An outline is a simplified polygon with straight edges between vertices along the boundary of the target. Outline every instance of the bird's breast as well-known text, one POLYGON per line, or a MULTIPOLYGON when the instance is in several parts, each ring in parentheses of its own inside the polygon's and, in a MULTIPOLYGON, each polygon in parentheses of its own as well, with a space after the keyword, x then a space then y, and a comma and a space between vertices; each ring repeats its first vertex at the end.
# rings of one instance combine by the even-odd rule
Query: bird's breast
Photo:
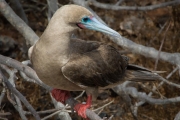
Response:
POLYGON ((79 91, 83 90, 82 88, 75 84, 70 81, 64 77, 63 73, 62 75, 61 67, 68 62, 68 59, 65 59, 65 57, 60 56, 53 54, 48 54, 50 53, 40 51, 36 49, 37 50, 33 50, 32 57, 31 56, 32 60, 33 67, 37 74, 40 79, 46 84, 54 88, 65 90, 72 91, 79 91))

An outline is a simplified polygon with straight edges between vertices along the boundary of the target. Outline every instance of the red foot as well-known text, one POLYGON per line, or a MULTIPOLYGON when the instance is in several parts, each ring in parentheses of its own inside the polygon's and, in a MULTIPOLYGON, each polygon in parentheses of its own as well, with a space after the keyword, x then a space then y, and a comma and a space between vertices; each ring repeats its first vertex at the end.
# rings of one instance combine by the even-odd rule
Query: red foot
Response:
POLYGON ((79 103, 81 104, 76 104, 74 108, 74 109, 78 114, 80 116, 83 118, 86 118, 87 119, 86 113, 86 109, 87 109, 91 106, 92 102, 92 95, 88 95, 87 98, 86 104, 83 104, 79 103))
POLYGON ((71 96, 69 91, 62 90, 58 89, 53 89, 51 92, 52 96, 57 100, 55 101, 58 101, 64 104, 65 104, 65 101, 71 96))

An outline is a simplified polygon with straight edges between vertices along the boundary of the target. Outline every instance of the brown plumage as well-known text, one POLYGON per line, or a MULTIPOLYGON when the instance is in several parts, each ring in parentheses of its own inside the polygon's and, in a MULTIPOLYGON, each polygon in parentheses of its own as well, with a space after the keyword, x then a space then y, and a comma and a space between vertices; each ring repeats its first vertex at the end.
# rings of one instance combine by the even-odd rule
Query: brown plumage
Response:
MULTIPOLYGON (((41 80, 46 84, 54 88, 61 90, 56 90, 52 91, 52 95, 57 98, 68 98, 68 94, 64 91, 60 91, 62 90, 73 91, 77 91, 86 90, 86 93, 92 95, 95 100, 97 93, 97 89, 104 89, 112 87, 123 82, 127 80, 138 81, 154 80, 159 77, 150 71, 144 68, 137 66, 128 64, 128 59, 126 56, 122 56, 114 47, 99 42, 87 41, 76 39, 72 39, 71 36, 74 31, 75 30, 80 28, 83 29, 85 28, 103 32, 117 37, 121 37, 117 32, 109 28, 101 23, 95 19, 90 11, 83 7, 75 5, 66 5, 57 10, 48 25, 46 29, 40 38, 35 45, 30 48, 28 54, 31 61, 34 69, 41 80), (57 97, 60 95, 64 95, 64 97, 57 97)), ((88 108, 91 102, 91 98, 92 97, 88 96, 88 105, 78 105, 74 108, 80 116, 86 117, 84 108, 88 108)))
POLYGON ((78 91, 85 90, 89 94, 96 95, 97 91, 95 90, 99 88, 103 89, 107 88, 112 87, 127 80, 137 81, 148 80, 153 80, 159 77, 155 75, 148 70, 137 66, 128 64, 128 59, 126 56, 122 56, 114 47, 101 43, 97 42, 90 42, 71 38, 73 31, 79 28, 87 28, 111 34, 116 36, 120 35, 116 32, 100 23, 93 17, 93 14, 83 7, 75 5, 67 5, 60 8, 54 15, 49 23, 49 24, 37 43, 29 50, 29 56, 32 62, 34 68, 37 74, 42 81, 48 85, 54 88, 71 91, 78 91))
POLYGON ((73 44, 72 43, 70 48, 72 48, 70 59, 66 65, 62 67, 62 71, 64 75, 65 76, 72 81, 77 84, 81 86, 96 87, 104 87, 109 85, 110 84, 116 83, 120 80, 119 79, 123 78, 128 61, 127 57, 123 56, 121 56, 117 50, 111 46, 96 42, 87 42, 75 39, 71 40, 73 44), (87 47, 82 45, 83 44, 88 45, 87 47), (83 49, 83 48, 87 48, 88 49, 83 49), (78 49, 78 53, 77 51, 76 49, 78 49))
POLYGON ((128 65, 128 59, 126 56, 122 56, 114 47, 97 42, 78 40, 80 39, 72 39, 71 36, 72 32, 77 29, 77 24, 83 16, 93 16, 88 10, 82 7, 75 5, 67 5, 59 9, 52 18, 48 26, 40 38, 38 42, 34 45, 32 50, 30 50, 30 58, 32 62, 33 66, 39 77, 43 82, 52 87, 71 91, 77 91, 85 89, 89 87, 96 87, 107 88, 110 84, 111 88, 113 84, 125 81, 126 80, 133 80, 137 81, 142 80, 141 76, 145 75, 146 76, 142 78, 147 80, 156 78, 154 74, 148 75, 147 78, 145 72, 141 72, 144 70, 150 74, 152 72, 141 68, 135 65, 132 70, 128 65))

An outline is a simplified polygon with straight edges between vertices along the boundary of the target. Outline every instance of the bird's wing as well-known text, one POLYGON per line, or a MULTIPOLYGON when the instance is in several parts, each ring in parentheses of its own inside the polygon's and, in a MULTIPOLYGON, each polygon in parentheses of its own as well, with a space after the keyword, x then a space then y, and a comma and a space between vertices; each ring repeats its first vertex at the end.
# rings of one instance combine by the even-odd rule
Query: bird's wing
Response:
POLYGON ((131 81, 140 82, 154 81, 158 79, 161 79, 159 75, 148 69, 137 65, 129 64, 127 67, 126 73, 124 77, 124 79, 131 81))
POLYGON ((72 38, 69 45, 70 50, 70 54, 74 55, 75 54, 83 54, 87 52, 89 52, 98 48, 99 48, 99 47, 102 43, 94 41, 86 41, 78 39, 72 38))
POLYGON ((127 57, 123 56, 120 55, 119 52, 115 51, 117 50, 111 46, 100 44, 97 48, 89 50, 89 52, 87 49, 85 53, 82 52, 81 54, 72 54, 71 58, 66 65, 62 67, 62 71, 65 77, 69 80, 79 85, 81 85, 91 87, 104 87, 110 84, 116 83, 116 82, 120 80, 121 76, 122 78, 124 74, 128 63, 128 61, 127 57))

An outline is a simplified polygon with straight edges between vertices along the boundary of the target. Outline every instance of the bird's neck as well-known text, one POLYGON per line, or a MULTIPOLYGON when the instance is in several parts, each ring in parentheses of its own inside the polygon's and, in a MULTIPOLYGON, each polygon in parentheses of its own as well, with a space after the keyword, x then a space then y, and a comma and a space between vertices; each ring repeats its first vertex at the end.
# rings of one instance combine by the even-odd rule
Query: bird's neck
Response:
POLYGON ((58 23, 53 22, 53 23, 54 24, 50 24, 52 23, 52 20, 49 25, 47 27, 42 36, 43 37, 45 37, 46 42, 55 42, 57 44, 68 43, 70 40, 72 34, 75 29, 75 28, 71 26, 59 21, 58 23))
POLYGON ((63 59, 67 60, 69 57, 69 46, 71 38, 71 35, 75 29, 72 27, 64 24, 63 23, 64 22, 59 22, 63 24, 60 24, 58 24, 54 23, 50 25, 48 25, 48 26, 41 37, 39 41, 39 43, 40 43, 42 47, 47 47, 43 49, 47 49, 44 51, 49 51, 47 52, 51 54, 52 55, 57 56, 61 59, 63 59))

